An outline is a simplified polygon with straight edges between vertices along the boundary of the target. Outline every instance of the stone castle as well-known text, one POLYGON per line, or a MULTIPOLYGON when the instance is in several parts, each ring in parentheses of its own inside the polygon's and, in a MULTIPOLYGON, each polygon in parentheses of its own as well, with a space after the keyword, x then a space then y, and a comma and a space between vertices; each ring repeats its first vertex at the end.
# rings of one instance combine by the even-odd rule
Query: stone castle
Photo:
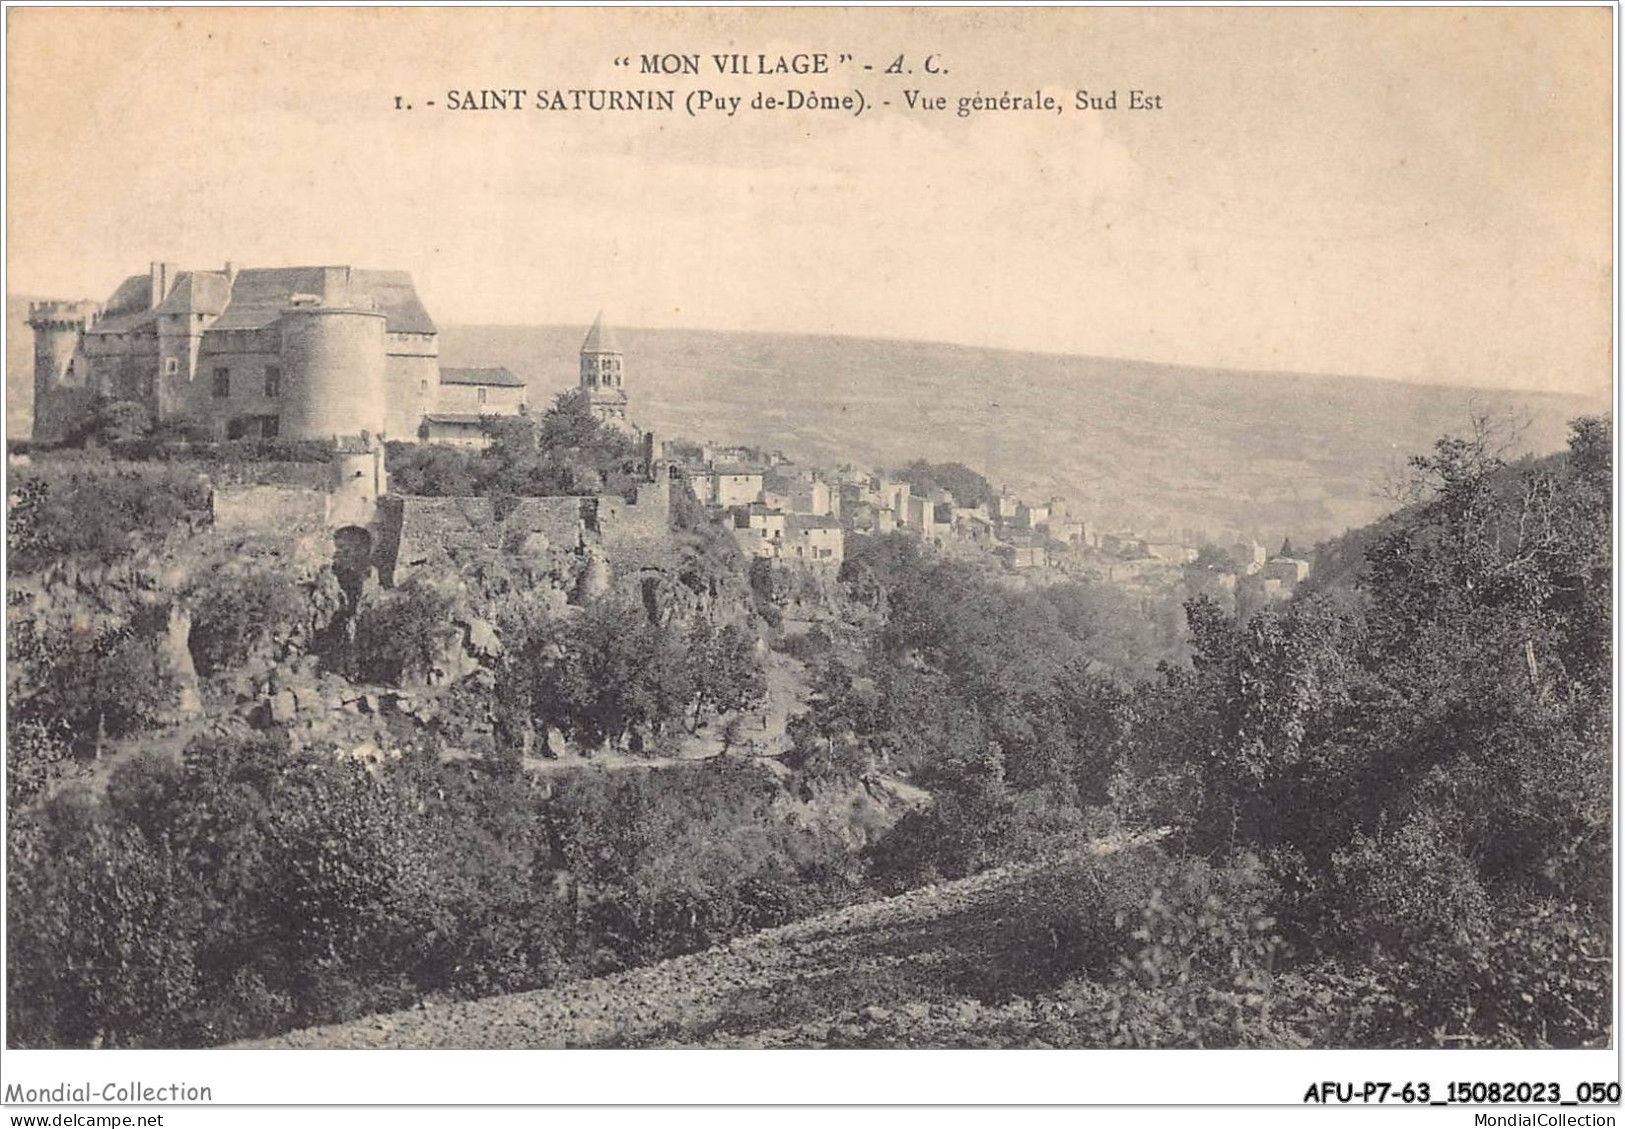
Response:
POLYGON ((149 273, 127 278, 106 302, 50 301, 31 304, 28 323, 35 335, 34 440, 46 444, 68 439, 91 419, 98 398, 140 403, 154 419, 212 439, 277 438, 331 442, 335 453, 319 477, 298 485, 220 485, 211 492, 212 519, 217 528, 305 535, 334 530, 373 562, 383 580, 448 553, 505 548, 593 561, 603 574, 631 575, 666 557, 670 507, 670 469, 655 462, 653 435, 638 431, 629 420, 624 355, 600 313, 580 348, 579 385, 597 419, 639 438, 645 479, 632 495, 529 497, 498 504, 489 498, 419 498, 390 495, 384 448, 387 439, 483 446, 485 417, 527 413, 526 383, 505 368, 444 368, 439 363, 438 332, 406 272, 361 270, 345 266, 179 271, 170 263, 152 263, 149 273))
MULTIPOLYGON (((475 445, 484 442, 481 417, 527 412, 526 383, 504 368, 441 368, 438 332, 407 273, 329 266, 183 271, 168 263, 152 263, 147 274, 128 277, 105 302, 51 301, 31 304, 28 321, 35 337, 34 440, 60 442, 88 420, 97 397, 142 403, 155 421, 179 423, 213 439, 417 440, 475 445)), ((599 419, 629 431, 623 354, 599 315, 581 348, 579 382, 599 419)))

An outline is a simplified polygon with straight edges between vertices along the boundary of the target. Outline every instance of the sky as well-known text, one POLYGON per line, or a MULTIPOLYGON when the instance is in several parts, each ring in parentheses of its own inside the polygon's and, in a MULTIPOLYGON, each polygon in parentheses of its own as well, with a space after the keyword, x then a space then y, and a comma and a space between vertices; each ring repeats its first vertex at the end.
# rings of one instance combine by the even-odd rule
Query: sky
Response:
POLYGON ((440 323, 587 323, 600 307, 619 325, 852 334, 1237 368, 1362 374, 1411 381, 1607 394, 1612 384, 1612 22, 1610 9, 1177 9, 156 10, 14 9, 7 11, 7 293, 100 299, 155 258, 194 268, 335 263, 408 270, 440 323), (720 115, 446 110, 450 89, 676 88, 729 94, 863 91, 865 113, 749 111, 720 115), (762 77, 638 75, 638 56, 671 52, 781 54, 828 52, 832 74, 762 77), (962 94, 1051 93, 1066 110, 956 115, 962 94), (1077 90, 1118 91, 1118 111, 1074 111, 1077 90), (903 89, 949 97, 947 113, 904 108, 903 89), (1161 95, 1161 110, 1127 110, 1133 89, 1161 95), (901 54, 912 75, 882 73, 901 54), (923 74, 927 54, 948 74, 923 74))

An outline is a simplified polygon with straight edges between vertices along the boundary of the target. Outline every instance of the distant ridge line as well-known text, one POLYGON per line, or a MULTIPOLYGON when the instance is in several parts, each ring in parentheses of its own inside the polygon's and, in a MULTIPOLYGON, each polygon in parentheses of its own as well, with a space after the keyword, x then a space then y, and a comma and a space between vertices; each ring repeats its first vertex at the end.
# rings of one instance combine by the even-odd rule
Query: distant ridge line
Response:
MULTIPOLYGON (((1132 366, 1143 370, 1166 370, 1172 373, 1210 373, 1271 379, 1374 382, 1451 393, 1476 392, 1586 401, 1601 398, 1589 393, 1532 388, 1521 386, 1454 383, 1350 372, 1326 372, 1227 366, 1194 362, 1164 361, 1104 354, 973 344, 930 338, 914 338, 828 332, 821 333, 781 330, 718 329, 694 327, 651 327, 616 323, 616 333, 691 335, 786 340, 800 339, 925 348, 1132 366)), ((540 331, 580 331, 574 324, 557 322, 484 322, 447 320, 446 326, 462 330, 540 331)))

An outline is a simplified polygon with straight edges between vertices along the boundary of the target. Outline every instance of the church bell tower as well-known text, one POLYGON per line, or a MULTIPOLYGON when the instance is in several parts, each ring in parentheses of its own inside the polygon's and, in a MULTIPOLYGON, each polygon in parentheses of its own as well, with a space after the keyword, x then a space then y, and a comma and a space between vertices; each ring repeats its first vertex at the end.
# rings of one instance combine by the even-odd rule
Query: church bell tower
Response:
POLYGON ((600 311, 580 348, 580 388, 587 394, 593 414, 602 422, 621 428, 630 428, 627 413, 628 398, 624 386, 624 353, 612 332, 605 325, 600 311))

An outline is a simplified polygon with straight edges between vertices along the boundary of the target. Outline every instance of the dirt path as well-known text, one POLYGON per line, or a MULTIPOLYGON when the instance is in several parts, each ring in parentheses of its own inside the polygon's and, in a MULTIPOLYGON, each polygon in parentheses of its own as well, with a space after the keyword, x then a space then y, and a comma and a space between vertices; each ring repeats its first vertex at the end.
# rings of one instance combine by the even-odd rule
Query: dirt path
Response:
POLYGON ((1019 992, 1030 966, 1011 955, 1044 948, 1042 900, 1088 854, 1106 853, 1121 844, 1099 844, 1048 863, 999 868, 968 878, 834 911, 694 954, 617 974, 526 993, 433 1006, 305 1030, 243 1046, 311 1048, 539 1048, 674 1045, 788 1046, 841 1044, 852 1023, 894 1014, 950 1020, 980 1006, 977 1000, 1019 992))

